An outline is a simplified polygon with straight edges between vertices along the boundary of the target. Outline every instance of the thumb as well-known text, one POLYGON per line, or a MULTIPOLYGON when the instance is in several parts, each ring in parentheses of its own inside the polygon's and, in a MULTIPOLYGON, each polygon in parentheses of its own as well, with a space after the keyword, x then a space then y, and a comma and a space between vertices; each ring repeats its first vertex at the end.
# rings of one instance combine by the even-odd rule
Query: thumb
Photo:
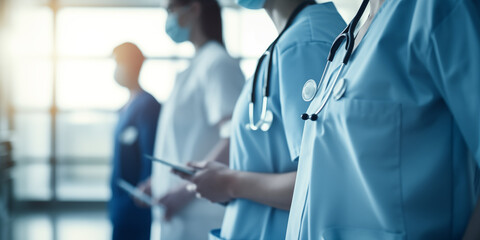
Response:
POLYGON ((191 162, 187 163, 187 166, 191 167, 197 170, 201 170, 201 169, 205 168, 205 163, 201 162, 191 162))

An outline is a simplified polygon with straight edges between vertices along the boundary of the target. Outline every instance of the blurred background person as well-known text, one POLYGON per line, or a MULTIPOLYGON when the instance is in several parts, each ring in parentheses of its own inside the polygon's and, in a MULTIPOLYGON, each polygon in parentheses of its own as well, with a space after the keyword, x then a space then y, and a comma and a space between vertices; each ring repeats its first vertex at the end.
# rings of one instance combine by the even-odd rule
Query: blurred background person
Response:
POLYGON ((109 214, 113 228, 112 239, 117 240, 124 239, 150 240, 151 214, 150 209, 141 208, 135 205, 133 200, 126 191, 119 188, 117 184, 118 180, 123 180, 135 186, 140 182, 149 177, 151 173, 151 161, 145 158, 145 154, 151 155, 153 151, 155 136, 160 109, 160 105, 154 97, 142 89, 139 83, 139 76, 145 58, 139 48, 135 45, 127 42, 116 47, 113 52, 116 63, 116 67, 114 77, 116 82, 129 90, 130 96, 129 101, 119 110, 119 117, 114 136, 113 171, 110 184, 112 193, 111 199, 109 203, 109 214))
MULTIPOLYGON (((196 52, 187 70, 177 75, 177 80, 171 95, 166 103, 159 121, 155 151, 155 156, 161 159, 185 164, 192 161, 210 160, 228 162, 229 134, 229 124, 234 106, 245 81, 237 60, 230 57, 225 48, 223 39, 221 10, 217 0, 170 0, 167 9, 169 13, 166 24, 166 32, 174 42, 179 43, 189 41, 194 45, 196 52)), ((154 196, 165 209, 161 230, 161 239, 169 240, 182 239, 207 239, 209 230, 214 227, 220 227, 225 207, 211 203, 204 199, 195 199, 194 193, 187 191, 185 182, 160 165, 154 165, 152 178, 141 188, 146 192, 152 191, 154 196)))

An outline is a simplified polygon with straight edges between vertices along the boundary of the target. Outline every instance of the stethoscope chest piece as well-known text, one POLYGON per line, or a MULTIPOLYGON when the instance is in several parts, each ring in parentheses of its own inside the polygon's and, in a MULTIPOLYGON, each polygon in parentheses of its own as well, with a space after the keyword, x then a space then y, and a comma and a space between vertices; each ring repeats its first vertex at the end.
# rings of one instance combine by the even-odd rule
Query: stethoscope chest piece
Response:
POLYGON ((330 50, 322 76, 319 82, 322 86, 319 94, 320 103, 316 111, 310 114, 307 112, 301 115, 301 119, 316 121, 318 118, 318 114, 323 110, 330 98, 332 98, 337 101, 343 97, 346 91, 347 86, 345 78, 340 79, 342 71, 347 64, 353 52, 355 44, 355 30, 370 0, 363 0, 359 10, 355 15, 353 19, 339 36, 334 41, 330 50), (332 82, 328 81, 325 83, 323 82, 330 66, 334 59, 337 51, 345 40, 346 41, 345 46, 346 51, 339 69, 332 82))
POLYGON ((272 111, 268 110, 267 109, 264 116, 257 124, 249 123, 245 125, 246 129, 249 130, 255 131, 260 129, 261 130, 264 132, 266 132, 270 129, 273 122, 273 115, 272 111))
POLYGON ((303 87, 302 92, 302 97, 304 101, 308 102, 312 101, 316 94, 317 90, 317 86, 316 82, 312 79, 311 79, 307 81, 306 81, 303 87))
POLYGON ((265 132, 267 132, 270 128, 273 122, 273 115, 272 111, 267 111, 266 114, 265 120, 263 122, 260 127, 261 130, 265 132))
POLYGON ((346 79, 344 78, 340 78, 342 79, 339 79, 334 88, 333 93, 333 98, 337 101, 341 99, 344 95, 346 91, 347 86, 346 79))

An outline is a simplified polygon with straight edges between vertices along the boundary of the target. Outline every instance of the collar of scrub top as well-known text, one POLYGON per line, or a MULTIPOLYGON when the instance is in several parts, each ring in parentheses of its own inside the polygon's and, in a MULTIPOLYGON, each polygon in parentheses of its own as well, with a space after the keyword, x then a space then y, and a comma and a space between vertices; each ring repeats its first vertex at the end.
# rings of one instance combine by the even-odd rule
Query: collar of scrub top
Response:
POLYGON ((300 4, 292 13, 287 22, 285 27, 279 35, 271 44, 260 58, 257 64, 254 76, 252 88, 251 97, 249 105, 249 124, 247 124, 247 128, 253 131, 260 129, 265 132, 269 130, 273 120, 273 113, 269 110, 267 110, 268 100, 270 93, 270 76, 272 65, 272 54, 277 42, 280 38, 292 24, 294 20, 302 10, 309 6, 317 3, 313 0, 306 0, 300 4), (266 75, 266 81, 263 90, 262 109, 258 123, 254 123, 254 109, 255 99, 256 85, 261 66, 266 57, 269 57, 268 68, 266 75))
POLYGON ((354 47, 355 43, 355 30, 361 18, 362 17, 369 2, 369 0, 363 0, 359 10, 358 11, 351 22, 347 26, 341 34, 337 37, 333 43, 328 56, 327 62, 322 75, 321 79, 319 83, 314 96, 310 99, 303 99, 307 101, 311 101, 320 91, 320 107, 314 113, 310 115, 307 113, 302 114, 301 117, 304 120, 309 120, 315 121, 318 119, 318 115, 322 110, 332 95, 333 90, 337 83, 338 79, 342 72, 344 68, 347 64, 353 52, 354 47), (337 51, 345 39, 346 43, 345 46, 346 51, 340 69, 336 75, 333 82, 330 85, 330 80, 325 82, 325 76, 334 58, 337 51))

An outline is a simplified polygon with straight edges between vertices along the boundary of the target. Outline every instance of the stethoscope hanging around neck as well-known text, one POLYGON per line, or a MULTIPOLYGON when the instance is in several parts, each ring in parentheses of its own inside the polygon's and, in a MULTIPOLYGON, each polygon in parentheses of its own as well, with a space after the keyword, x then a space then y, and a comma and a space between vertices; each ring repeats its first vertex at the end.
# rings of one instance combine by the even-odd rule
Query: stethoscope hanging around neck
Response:
POLYGON ((333 43, 328 56, 326 65, 323 72, 321 79, 315 91, 315 95, 309 99, 303 99, 309 101, 316 97, 320 97, 320 106, 315 112, 311 114, 305 113, 300 116, 304 120, 310 120, 315 121, 318 119, 318 115, 324 108, 328 101, 332 96, 333 91, 337 83, 339 78, 348 62, 353 52, 355 44, 355 30, 370 0, 363 0, 359 10, 356 14, 353 19, 339 36, 335 40, 333 43), (325 82, 325 77, 328 71, 337 51, 345 39, 346 42, 345 45, 346 52, 342 61, 340 68, 332 82, 329 80, 325 82))
POLYGON ((284 28, 277 38, 271 44, 260 58, 257 64, 255 72, 253 77, 251 97, 249 104, 249 124, 247 124, 247 128, 253 131, 259 130, 265 131, 265 132, 269 130, 273 121, 273 114, 271 110, 268 110, 268 100, 270 96, 270 85, 272 65, 272 58, 273 52, 277 42, 280 38, 292 24, 294 20, 302 10, 309 6, 317 3, 313 0, 309 0, 301 3, 293 12, 289 18, 284 28), (260 119, 255 123, 254 117, 255 107, 255 99, 256 87, 260 72, 262 64, 266 57, 269 59, 267 70, 265 78, 266 78, 265 84, 263 90, 262 106, 261 110, 260 119))

